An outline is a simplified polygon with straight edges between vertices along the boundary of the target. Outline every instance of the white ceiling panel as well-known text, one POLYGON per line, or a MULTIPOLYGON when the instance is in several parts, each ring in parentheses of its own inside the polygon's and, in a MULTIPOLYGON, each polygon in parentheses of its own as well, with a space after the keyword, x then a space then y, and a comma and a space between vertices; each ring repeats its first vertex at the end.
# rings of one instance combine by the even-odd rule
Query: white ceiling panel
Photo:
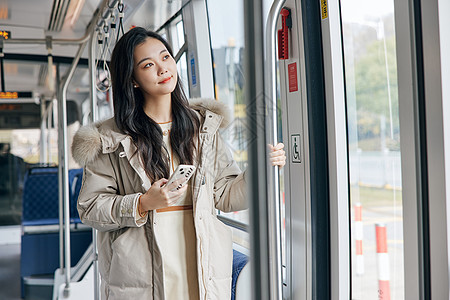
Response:
MULTIPOLYGON (((10 31, 12 39, 43 39, 47 36, 57 39, 79 39, 86 35, 86 29, 92 18, 94 13, 104 0, 0 0, 0 30, 10 31), (61 16, 65 21, 60 31, 49 31, 48 29, 53 7, 59 3, 67 3, 67 13, 61 16)), ((183 0, 124 0, 124 30, 126 31, 132 26, 142 26, 154 30, 162 25, 182 7, 183 0)), ((32 91, 46 95, 50 94, 45 78, 47 64, 43 62, 9 60, 5 62, 5 90, 32 91)), ((47 56, 47 50, 45 45, 21 44, 16 44, 5 42, 3 51, 7 54, 22 54, 47 56)), ((81 90, 85 94, 89 83, 87 69, 85 68, 76 72, 68 91, 74 93, 81 90)), ((72 45, 54 45, 52 51, 53 56, 73 57, 78 50, 78 46, 72 45)), ((60 77, 64 75, 68 65, 60 65, 61 72, 60 77)), ((87 59, 87 48, 82 57, 87 59)), ((117 7, 113 10, 117 14, 117 7)), ((109 0, 111 4, 114 0, 109 0)))

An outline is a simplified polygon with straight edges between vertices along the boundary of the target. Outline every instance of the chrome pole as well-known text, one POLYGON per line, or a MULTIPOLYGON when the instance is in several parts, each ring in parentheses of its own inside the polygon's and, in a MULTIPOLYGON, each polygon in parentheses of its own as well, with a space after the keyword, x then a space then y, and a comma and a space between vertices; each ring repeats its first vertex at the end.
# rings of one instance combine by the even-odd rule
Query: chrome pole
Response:
MULTIPOLYGON (((281 217, 279 177, 278 167, 268 165, 267 171, 268 183, 267 191, 268 195, 269 233, 269 247, 270 263, 269 267, 270 273, 271 299, 282 299, 282 281, 281 234, 281 217)), ((277 143, 277 136, 278 132, 277 119, 276 67, 276 38, 277 20, 285 0, 274 0, 268 16, 266 28, 266 65, 269 68, 265 74, 265 87, 266 91, 264 100, 268 113, 266 120, 266 127, 270 130, 266 130, 266 139, 275 146, 277 143)))
MULTIPOLYGON (((97 37, 97 31, 94 31, 89 41, 89 58, 90 92, 91 108, 90 121, 94 123, 97 119, 98 114, 97 111, 97 102, 95 74, 96 70, 95 61, 95 41, 97 37)), ((97 231, 94 227, 92 230, 92 238, 94 258, 93 262, 94 276, 94 300, 100 300, 100 293, 99 284, 100 282, 98 266, 98 254, 97 235, 97 231)))
POLYGON ((66 105, 67 99, 67 90, 85 46, 87 42, 81 44, 75 56, 70 69, 63 79, 60 95, 61 96, 58 102, 58 128, 59 160, 59 176, 60 180, 59 199, 60 204, 63 208, 64 230, 64 258, 65 280, 66 285, 64 291, 65 295, 68 295, 70 291, 70 283, 71 279, 70 272, 71 263, 70 254, 70 214, 69 191, 68 162, 67 128, 67 110, 66 105))
MULTIPOLYGON (((48 131, 49 127, 46 127, 48 115, 50 111, 46 106, 45 96, 40 98, 41 106, 41 123, 40 146, 40 164, 50 162, 47 160, 48 156, 47 154, 48 148, 47 139, 48 131)), ((54 97, 54 89, 55 85, 53 71, 53 58, 51 54, 52 48, 51 37, 47 36, 46 39, 47 43, 48 59, 47 71, 49 80, 49 87, 52 93, 54 97)))
MULTIPOLYGON (((64 203, 63 192, 63 178, 61 170, 59 167, 60 165, 59 160, 61 159, 61 155, 58 155, 58 189, 59 193, 58 197, 59 201, 58 209, 59 213, 59 250, 60 274, 63 275, 64 273, 64 211, 63 207, 64 203)), ((52 100, 52 106, 53 114, 54 118, 55 128, 57 128, 58 138, 58 153, 62 153, 62 142, 60 126, 60 105, 59 105, 61 97, 59 88, 55 99, 52 100)), ((59 65, 57 65, 56 72, 56 80, 58 88, 60 85, 60 72, 59 65)), ((51 160, 51 155, 49 155, 49 163, 51 160)), ((49 120, 50 125, 52 120, 49 120)))
MULTIPOLYGON (((53 128, 57 129, 57 105, 56 92, 55 95, 51 101, 50 102, 50 108, 48 116, 47 124, 47 128, 49 129, 47 133, 47 147, 48 149, 47 154, 48 154, 47 158, 47 162, 51 164, 52 160, 52 146, 51 148, 52 142, 52 137, 50 129, 52 129, 52 121, 53 123, 53 128)), ((56 73, 56 86, 59 86, 59 78, 58 80, 59 73, 58 68, 57 66, 56 73)), ((62 263, 61 266, 59 267, 62 267, 62 263)))
MULTIPOLYGON (((80 44, 78 51, 75 56, 73 61, 71 67, 64 78, 61 87, 59 88, 58 111, 58 149, 60 154, 58 158, 59 190, 60 248, 60 259, 61 271, 65 276, 65 282, 64 295, 68 296, 70 292, 71 271, 70 256, 70 214, 69 191, 67 135, 67 113, 66 100, 68 86, 72 78, 79 60, 88 41, 90 41, 91 35, 97 28, 99 23, 103 25, 104 19, 108 17, 110 12, 108 4, 109 0, 104 0, 88 26, 85 36, 80 39, 75 40, 59 39, 55 39, 50 42, 60 44, 80 44), (64 242, 62 238, 63 232, 62 227, 64 227, 64 242)), ((9 39, 8 43, 31 44, 48 44, 49 38, 45 39, 9 39)), ((113 6, 119 0, 113 0, 113 6)), ((93 235, 96 236, 95 232, 93 235)))
POLYGON ((41 114, 40 135, 40 156, 39 163, 41 164, 46 163, 47 151, 46 137, 47 132, 46 125, 48 109, 46 107, 45 97, 41 96, 40 101, 41 114))
MULTIPOLYGON (((60 98, 58 102, 58 141, 60 154, 59 159, 59 201, 60 207, 63 207, 63 216, 59 215, 64 219, 64 263, 65 285, 64 292, 65 296, 68 296, 70 292, 71 271, 70 256, 70 227, 69 194, 68 166, 67 135, 67 110, 66 105, 67 89, 75 71, 80 58, 87 43, 90 39, 91 35, 96 29, 99 20, 103 23, 105 18, 109 16, 108 0, 104 0, 98 12, 93 18, 91 23, 86 31, 87 33, 82 39, 81 43, 72 63, 71 67, 64 78, 62 84, 60 91, 60 98)), ((61 42, 61 40, 55 40, 52 42, 61 42)), ((118 0, 113 0, 113 6, 117 1, 118 0)))

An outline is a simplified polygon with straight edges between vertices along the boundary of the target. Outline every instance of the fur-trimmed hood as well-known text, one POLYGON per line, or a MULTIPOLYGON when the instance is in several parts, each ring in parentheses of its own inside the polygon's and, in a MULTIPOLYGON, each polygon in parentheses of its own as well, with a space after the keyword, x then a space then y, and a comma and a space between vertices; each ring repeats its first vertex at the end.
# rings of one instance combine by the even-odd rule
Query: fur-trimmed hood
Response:
POLYGON ((207 110, 215 114, 224 117, 220 125, 220 128, 225 128, 229 125, 232 120, 231 113, 229 109, 225 104, 214 99, 197 98, 193 98, 189 100, 191 108, 200 112, 204 117, 207 110))
MULTIPOLYGON (((128 137, 128 136, 121 132, 115 123, 114 118, 112 118, 101 121, 81 127, 77 132, 74 137, 72 145, 72 155, 75 161, 81 166, 83 166, 94 161, 97 156, 100 152, 107 153, 115 151, 119 145, 121 141, 128 137)), ((219 118, 220 128, 225 128, 231 121, 231 117, 230 112, 226 105, 214 99, 194 98, 189 100, 190 107, 199 112, 204 118, 208 112, 219 118)))

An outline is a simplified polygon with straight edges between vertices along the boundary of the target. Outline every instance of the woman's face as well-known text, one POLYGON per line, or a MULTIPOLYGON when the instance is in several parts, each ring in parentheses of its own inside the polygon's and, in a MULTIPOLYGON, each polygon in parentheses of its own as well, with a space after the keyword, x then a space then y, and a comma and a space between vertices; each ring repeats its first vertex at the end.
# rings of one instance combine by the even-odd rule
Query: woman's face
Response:
POLYGON ((134 51, 134 69, 133 73, 134 81, 134 85, 141 89, 145 96, 156 97, 169 94, 174 90, 177 82, 177 68, 176 63, 162 42, 154 38, 147 38, 144 43, 137 46, 134 51))

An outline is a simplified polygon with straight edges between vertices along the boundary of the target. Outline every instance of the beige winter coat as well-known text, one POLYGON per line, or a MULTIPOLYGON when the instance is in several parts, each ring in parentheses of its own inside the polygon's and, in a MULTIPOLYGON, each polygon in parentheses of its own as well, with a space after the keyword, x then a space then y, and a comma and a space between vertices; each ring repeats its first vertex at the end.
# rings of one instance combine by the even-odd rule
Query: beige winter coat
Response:
MULTIPOLYGON (((151 184, 143 169, 137 155, 132 156, 136 149, 129 136, 122 134, 112 118, 103 122, 81 128, 74 137, 72 152, 75 160, 84 167, 83 185, 78 200, 78 209, 82 222, 98 229, 99 266, 102 282, 101 291, 103 299, 164 299, 163 273, 161 256, 153 228, 159 225, 154 221, 154 211, 150 211, 146 218, 136 218, 138 196, 150 188, 151 184)), ((231 234, 229 228, 216 218, 216 209, 226 212, 246 209, 246 190, 245 175, 240 170, 218 132, 219 127, 227 125, 224 121, 225 111, 223 105, 214 100, 196 99, 190 101, 192 108, 199 112, 201 123, 199 153, 196 172, 191 180, 192 188, 197 259, 200 299, 231 299, 232 247, 231 234)))

